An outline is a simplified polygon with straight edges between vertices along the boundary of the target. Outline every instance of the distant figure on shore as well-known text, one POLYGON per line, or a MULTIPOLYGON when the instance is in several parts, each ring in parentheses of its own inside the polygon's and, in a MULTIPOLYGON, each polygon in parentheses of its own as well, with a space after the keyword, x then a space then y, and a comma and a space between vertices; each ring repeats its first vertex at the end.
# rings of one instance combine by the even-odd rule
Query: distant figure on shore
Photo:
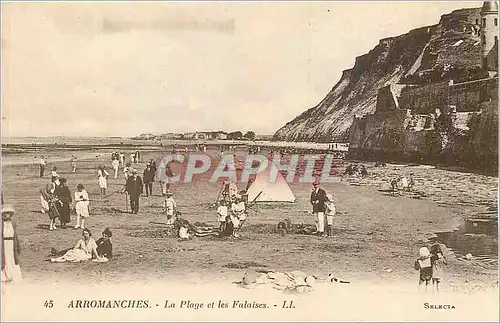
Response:
POLYGON ((17 233, 16 226, 12 221, 15 211, 13 207, 9 205, 2 205, 2 231, 3 236, 2 251, 2 282, 18 282, 22 280, 22 275, 19 263, 20 245, 17 233))
POLYGON ((119 168, 120 163, 118 159, 114 159, 112 162, 112 167, 114 171, 114 179, 117 179, 119 168))
POLYGON ((141 178, 137 174, 137 170, 133 168, 132 172, 132 176, 128 177, 125 188, 126 192, 130 195, 130 202, 131 212, 134 214, 138 214, 139 210, 139 198, 143 191, 143 184, 141 178))
POLYGON ((76 158, 77 160, 76 156, 72 155, 71 159, 70 160, 70 164, 71 172, 75 173, 76 171, 76 158))
POLYGON ((152 190, 154 179, 155 173, 152 171, 151 166, 149 163, 146 165, 146 169, 143 172, 143 181, 145 188, 146 193, 146 197, 152 196, 152 190))
POLYGON ((109 176, 109 174, 104 167, 105 166, 99 166, 97 174, 99 187, 100 187, 101 194, 104 195, 106 194, 107 184, 107 179, 109 176))
POLYGON ((119 155, 119 159, 120 165, 124 165, 125 161, 125 154, 122 152, 120 152, 119 155))
POLYGON ((139 151, 136 151, 135 154, 135 163, 138 164, 141 160, 140 156, 141 158, 141 156, 139 151))
POLYGON ((131 164, 135 164, 136 162, 136 157, 135 153, 131 153, 133 154, 130 154, 130 162, 131 164))
POLYGON ((41 179, 44 175, 46 164, 46 162, 44 156, 41 156, 39 160, 39 176, 41 179))
POLYGON ((162 190, 162 196, 166 197, 166 193, 170 188, 170 178, 174 176, 169 164, 168 164, 166 165, 165 166, 165 176, 163 177, 158 174, 156 175, 161 178, 159 178, 159 179, 162 190))
POLYGON ((408 183, 408 191, 412 191, 415 184, 414 175, 415 174, 411 173, 409 174, 408 183))

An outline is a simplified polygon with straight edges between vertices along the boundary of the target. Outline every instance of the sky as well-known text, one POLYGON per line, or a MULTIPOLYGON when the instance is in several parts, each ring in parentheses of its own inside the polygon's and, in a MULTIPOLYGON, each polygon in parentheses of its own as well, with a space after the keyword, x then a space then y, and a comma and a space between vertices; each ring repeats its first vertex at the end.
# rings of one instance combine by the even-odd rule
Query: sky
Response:
POLYGON ((340 78, 343 70, 352 68, 356 57, 366 53, 378 44, 379 39, 406 33, 412 29, 438 23, 441 15, 460 8, 480 7, 483 2, 424 2, 178 2, 155 2, 133 3, 128 2, 2 3, 2 136, 133 136, 143 133, 210 131, 253 131, 259 134, 270 134, 301 113, 320 102, 340 78))

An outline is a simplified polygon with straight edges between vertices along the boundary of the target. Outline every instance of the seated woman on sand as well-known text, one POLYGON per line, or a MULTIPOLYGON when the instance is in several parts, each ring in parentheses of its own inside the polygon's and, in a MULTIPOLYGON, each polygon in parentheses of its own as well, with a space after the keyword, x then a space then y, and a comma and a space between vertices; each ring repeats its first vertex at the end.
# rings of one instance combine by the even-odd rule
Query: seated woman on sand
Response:
POLYGON ((95 241, 92 237, 91 231, 87 228, 85 228, 82 233, 82 237, 77 243, 75 247, 66 252, 63 256, 56 258, 52 258, 50 262, 79 262, 89 260, 93 258, 99 259, 103 258, 98 255, 97 249, 97 245, 95 241))

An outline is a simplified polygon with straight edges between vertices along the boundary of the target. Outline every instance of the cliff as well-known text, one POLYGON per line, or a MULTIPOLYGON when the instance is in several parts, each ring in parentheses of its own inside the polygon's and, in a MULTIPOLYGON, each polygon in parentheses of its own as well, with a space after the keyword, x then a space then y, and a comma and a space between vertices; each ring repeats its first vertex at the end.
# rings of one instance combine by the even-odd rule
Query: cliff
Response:
POLYGON ((480 39, 478 35, 480 18, 480 8, 457 10, 442 16, 438 24, 413 30, 406 34, 380 40, 379 44, 368 53, 356 58, 354 67, 344 71, 341 78, 338 82, 320 103, 304 112, 278 130, 273 137, 274 140, 326 142, 333 141, 346 141, 354 116, 374 113, 377 105, 377 95, 380 88, 398 83, 425 84, 449 80, 460 81, 478 79, 484 76, 480 69, 480 39))

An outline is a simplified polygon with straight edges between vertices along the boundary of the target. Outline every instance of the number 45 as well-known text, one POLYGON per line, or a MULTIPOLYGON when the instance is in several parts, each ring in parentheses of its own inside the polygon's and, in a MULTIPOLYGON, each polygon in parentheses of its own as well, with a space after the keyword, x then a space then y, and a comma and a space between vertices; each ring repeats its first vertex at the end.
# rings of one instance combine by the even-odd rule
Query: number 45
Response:
POLYGON ((47 300, 49 301, 45 301, 44 306, 47 308, 52 308, 54 304, 53 305, 53 300, 47 300))

